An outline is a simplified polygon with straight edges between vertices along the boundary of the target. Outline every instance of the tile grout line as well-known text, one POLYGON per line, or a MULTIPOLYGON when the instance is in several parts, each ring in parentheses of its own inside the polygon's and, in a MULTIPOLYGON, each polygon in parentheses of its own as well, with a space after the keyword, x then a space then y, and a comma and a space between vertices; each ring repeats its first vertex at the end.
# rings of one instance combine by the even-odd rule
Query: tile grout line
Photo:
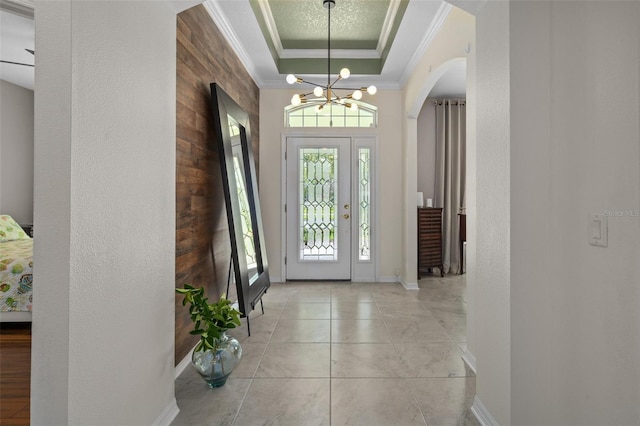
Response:
MULTIPOLYGON (((244 393, 240 404, 232 420, 231 425, 235 425, 240 412, 244 406, 247 396, 250 390, 253 385, 258 370, 268 347, 271 342, 274 333, 280 321, 283 312, 287 302, 288 302, 289 297, 288 295, 287 299, 280 310, 279 314, 270 337, 269 338, 262 353, 251 378, 250 379, 249 385, 244 393)), ((247 336, 248 339, 251 336, 247 336)), ((247 315, 247 320, 249 319, 247 315)))
MULTIPOLYGON (((383 322, 388 333, 390 338, 390 342, 397 356, 401 355, 397 345, 402 343, 400 342, 394 342, 392 335, 384 315, 382 311, 378 305, 378 299, 374 298, 377 308, 380 312, 382 316, 383 322)), ((427 417, 424 412, 421 405, 416 396, 413 392, 410 392, 413 402, 416 406, 422 417, 425 426, 429 426, 427 419, 427 417)), ((432 315, 429 309, 421 303, 422 306, 432 315)), ((401 379, 408 380, 413 379, 410 377, 405 378, 399 378, 401 379)))
MULTIPOLYGON (((363 303, 355 300, 353 301, 347 297, 350 293, 343 293, 337 290, 343 290, 337 285, 333 285, 329 287, 329 301, 328 305, 329 309, 329 363, 328 382, 329 386, 328 393, 329 398, 328 417, 328 425, 334 424, 332 416, 333 400, 332 385, 333 379, 345 379, 351 382, 364 379, 375 380, 400 380, 404 382, 409 394, 405 396, 407 402, 411 400, 417 409, 415 413, 414 421, 417 421, 417 413, 420 413, 423 420, 423 425, 430 425, 426 418, 433 415, 429 405, 422 405, 423 398, 420 393, 422 388, 420 382, 426 379, 433 380, 442 380, 442 383, 448 383, 452 380, 466 382, 470 380, 475 382, 475 377, 466 375, 453 377, 449 376, 433 376, 429 375, 417 377, 401 377, 396 375, 395 377, 371 377, 367 373, 361 377, 334 377, 333 365, 332 360, 334 346, 349 343, 349 342, 333 342, 333 324, 339 322, 342 318, 341 311, 334 311, 332 306, 337 306, 342 303, 341 296, 348 298, 346 302, 359 303, 363 303)), ((287 307, 292 298, 297 298, 299 293, 292 293, 288 291, 282 295, 283 303, 280 308, 277 308, 274 313, 275 319, 273 326, 269 326, 271 333, 268 338, 263 340, 262 336, 255 337, 262 342, 267 341, 261 355, 255 354, 260 357, 253 373, 249 378, 249 383, 240 398, 240 404, 234 415, 226 418, 232 421, 230 424, 239 426, 239 420, 245 417, 249 412, 251 407, 244 406, 248 397, 249 392, 252 392, 252 399, 255 395, 253 387, 261 383, 259 378, 257 378, 257 372, 262 364, 267 350, 271 343, 280 343, 273 340, 276 330, 283 325, 281 321, 286 319, 288 310, 287 307), (239 416, 242 412, 243 416, 239 416)), ((371 301, 380 315, 383 321, 384 327, 390 338, 391 347, 396 355, 399 355, 399 350, 405 341, 410 342, 419 343, 424 340, 406 340, 404 336, 396 342, 392 337, 389 322, 394 322, 394 315, 387 317, 383 315, 380 305, 385 305, 389 298, 383 293, 370 293, 371 296, 376 295, 371 301)), ((426 344, 437 343, 445 343, 452 346, 459 351, 462 351, 457 341, 450 336, 448 331, 441 325, 430 307, 426 304, 424 300, 417 300, 421 308, 428 312, 427 316, 436 321, 440 327, 444 332, 443 338, 436 341, 425 341, 426 344)), ((401 308, 411 302, 410 300, 398 300, 394 294, 388 294, 392 301, 400 302, 401 308)), ((318 376, 298 376, 288 378, 286 377, 278 378, 279 380, 298 379, 314 379, 318 376)), ((354 305, 347 304, 347 310, 343 311, 349 316, 353 316, 348 312, 354 312, 359 308, 354 305)), ((344 406, 341 401, 336 401, 337 415, 341 413, 344 406)), ((356 320, 375 320, 369 317, 363 318, 357 315, 357 318, 347 319, 345 322, 356 320)), ((320 300, 307 301, 304 297, 297 302, 302 303, 320 302, 320 300)), ((458 419, 464 421, 468 408, 466 408, 458 419)), ((383 342, 366 342, 350 342, 352 343, 368 344, 385 343, 383 342)), ((298 339, 294 343, 305 344, 307 343, 298 339)), ((336 330, 340 332, 343 329, 336 324, 336 330)), ((342 385, 337 390, 339 396, 342 385)), ((410 319, 414 320, 413 314, 409 312, 412 315, 410 319)), ((310 320, 316 319, 312 317, 307 318, 310 320)), ((315 315, 313 311, 310 315, 315 315)), ((420 322, 417 318, 415 322, 420 322)), ((340 420, 336 418, 336 423, 340 420)), ((295 286, 292 290, 296 290, 295 286)), ((371 349, 375 351, 375 347, 371 349)))
POLYGON ((329 298, 329 362, 329 426, 331 426, 332 422, 332 395, 333 367, 332 362, 333 340, 333 287, 330 287, 329 298))

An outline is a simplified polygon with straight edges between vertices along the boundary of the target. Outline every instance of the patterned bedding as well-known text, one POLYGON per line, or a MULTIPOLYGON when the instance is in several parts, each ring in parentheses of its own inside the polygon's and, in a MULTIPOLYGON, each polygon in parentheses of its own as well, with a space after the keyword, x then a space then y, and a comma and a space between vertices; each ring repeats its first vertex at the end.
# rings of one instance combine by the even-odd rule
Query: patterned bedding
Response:
POLYGON ((32 306, 33 259, 32 261, 33 241, 31 238, 0 243, 0 311, 32 311, 32 306))
POLYGON ((25 234, 21 228, 9 216, 1 215, 0 220, 0 312, 28 312, 32 310, 33 252, 33 240, 25 234))

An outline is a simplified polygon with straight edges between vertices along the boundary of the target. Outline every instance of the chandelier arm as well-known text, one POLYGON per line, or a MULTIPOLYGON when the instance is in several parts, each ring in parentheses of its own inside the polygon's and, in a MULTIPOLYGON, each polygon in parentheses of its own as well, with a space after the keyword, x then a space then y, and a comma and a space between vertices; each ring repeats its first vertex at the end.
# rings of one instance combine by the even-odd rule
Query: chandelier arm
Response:
POLYGON ((361 88, 356 88, 338 87, 332 87, 332 90, 341 90, 356 91, 361 91, 361 88))
POLYGON ((329 84, 329 87, 333 88, 334 85, 341 80, 343 79, 338 75, 338 76, 335 81, 332 82, 334 83, 329 84))
POLYGON ((319 84, 311 82, 304 80, 302 80, 302 83, 304 83, 315 86, 319 87, 326 88, 326 86, 319 84))

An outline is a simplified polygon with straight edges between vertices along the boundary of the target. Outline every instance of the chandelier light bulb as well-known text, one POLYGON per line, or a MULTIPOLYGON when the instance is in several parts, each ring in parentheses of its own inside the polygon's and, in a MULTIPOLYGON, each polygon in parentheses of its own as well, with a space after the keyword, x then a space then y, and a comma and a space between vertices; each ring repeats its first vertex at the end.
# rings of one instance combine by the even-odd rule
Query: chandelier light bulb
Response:
POLYGON ((313 92, 316 97, 321 97, 323 94, 323 88, 319 86, 318 86, 314 88, 313 92))
POLYGON ((351 111, 357 111, 358 109, 358 105, 355 103, 351 103, 350 107, 349 107, 351 111))
POLYGON ((372 85, 367 88, 367 90, 368 94, 373 95, 375 95, 377 92, 377 88, 373 85, 372 85))
POLYGON ((291 104, 294 106, 298 106, 301 104, 301 100, 300 95, 296 94, 291 98, 291 104))
POLYGON ((362 99, 362 91, 360 90, 355 90, 352 95, 353 99, 358 100, 362 99))
POLYGON ((297 77, 296 76, 292 74, 288 74, 286 78, 287 83, 289 84, 293 84, 297 81, 297 77))
POLYGON ((340 76, 342 79, 346 79, 349 78, 350 74, 350 70, 347 68, 342 68, 340 72, 340 76))

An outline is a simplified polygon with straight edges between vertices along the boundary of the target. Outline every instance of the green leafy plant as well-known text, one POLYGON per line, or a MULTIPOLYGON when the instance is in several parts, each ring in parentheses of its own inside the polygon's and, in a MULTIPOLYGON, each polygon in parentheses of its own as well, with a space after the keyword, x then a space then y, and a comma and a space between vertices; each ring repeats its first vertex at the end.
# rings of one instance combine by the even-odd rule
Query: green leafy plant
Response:
POLYGON ((194 351, 204 351, 208 349, 216 350, 218 341, 226 330, 234 328, 241 325, 240 318, 240 312, 232 307, 231 301, 227 299, 225 294, 222 294, 219 300, 215 303, 208 303, 208 299, 204 295, 204 288, 196 288, 186 283, 183 288, 176 288, 177 293, 184 295, 182 305, 190 304, 189 310, 191 319, 194 323, 194 329, 189 334, 200 336, 200 341, 194 351))

